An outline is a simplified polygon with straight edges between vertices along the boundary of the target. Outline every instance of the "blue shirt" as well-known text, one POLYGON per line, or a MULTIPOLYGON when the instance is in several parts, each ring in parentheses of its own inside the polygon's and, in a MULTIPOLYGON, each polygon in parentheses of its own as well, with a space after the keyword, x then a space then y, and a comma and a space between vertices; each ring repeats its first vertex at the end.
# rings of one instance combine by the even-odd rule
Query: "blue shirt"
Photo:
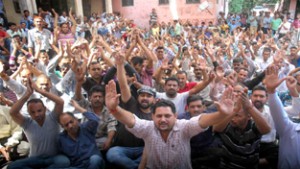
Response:
POLYGON ((272 94, 269 94, 268 99, 270 111, 273 118, 276 130, 279 135, 280 140, 279 143, 279 155, 278 168, 281 169, 295 169, 300 167, 300 124, 292 122, 285 111, 281 101, 276 93, 272 94))
POLYGON ((95 114, 90 112, 83 113, 83 115, 89 120, 86 122, 81 124, 80 126, 79 133, 76 139, 77 140, 74 140, 68 135, 66 131, 63 131, 59 136, 59 150, 69 158, 71 162, 71 166, 74 167, 86 168, 88 166, 90 157, 95 154, 100 155, 100 151, 98 149, 96 145, 95 138, 95 136, 97 129, 99 119, 95 114))

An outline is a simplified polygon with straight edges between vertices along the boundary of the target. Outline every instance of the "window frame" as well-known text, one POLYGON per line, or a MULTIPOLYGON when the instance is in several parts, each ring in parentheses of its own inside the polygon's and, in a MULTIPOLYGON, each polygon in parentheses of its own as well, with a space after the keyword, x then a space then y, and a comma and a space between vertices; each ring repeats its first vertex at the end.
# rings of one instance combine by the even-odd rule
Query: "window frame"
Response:
POLYGON ((186 4, 200 4, 202 2, 199 0, 192 0, 194 1, 198 1, 196 2, 191 2, 191 0, 186 0, 186 4))
POLYGON ((159 2, 158 1, 159 5, 169 5, 169 0, 158 0, 159 2), (162 1, 164 2, 161 2, 162 1), (165 2, 166 1, 168 2, 165 2))
POLYGON ((121 3, 122 3, 122 7, 125 7, 134 6, 134 0, 122 0, 121 3), (129 2, 133 1, 132 2, 132 3, 129 2))

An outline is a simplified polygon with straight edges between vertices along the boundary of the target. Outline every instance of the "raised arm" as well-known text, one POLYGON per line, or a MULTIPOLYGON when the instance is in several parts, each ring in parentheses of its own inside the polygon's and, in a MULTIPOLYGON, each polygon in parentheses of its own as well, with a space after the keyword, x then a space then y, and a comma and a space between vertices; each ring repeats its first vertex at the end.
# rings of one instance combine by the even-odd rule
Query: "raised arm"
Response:
POLYGON ((266 134, 270 132, 271 128, 267 121, 262 115, 260 111, 256 109, 250 101, 246 94, 249 92, 245 92, 241 94, 242 105, 243 105, 244 110, 248 112, 251 116, 254 121, 257 128, 261 134, 266 134))
POLYGON ((222 99, 218 102, 215 103, 217 107, 218 111, 219 112, 211 113, 206 113, 202 114, 200 119, 199 120, 199 124, 201 128, 206 128, 208 127, 216 124, 223 120, 224 118, 231 117, 231 115, 234 113, 233 108, 234 110, 233 93, 233 89, 230 87, 228 87, 225 91, 222 96, 222 99))
POLYGON ((106 106, 110 111, 113 116, 119 121, 128 127, 131 128, 134 126, 136 121, 134 116, 133 113, 127 111, 118 106, 120 94, 117 94, 115 81, 111 80, 106 86, 106 90, 105 100, 106 106))
POLYGON ((52 93, 46 91, 39 88, 38 88, 36 84, 32 83, 32 88, 37 92, 51 100, 55 103, 55 107, 54 107, 53 111, 56 115, 57 117, 62 113, 63 113, 64 100, 62 99, 58 96, 52 93))
POLYGON ((76 29, 77 25, 76 21, 72 14, 72 7, 71 7, 69 12, 69 16, 72 23, 71 31, 74 35, 76 33, 76 29))
POLYGON ((78 101, 82 99, 82 86, 85 81, 85 72, 86 74, 85 65, 83 68, 82 66, 78 68, 77 65, 76 61, 74 59, 72 62, 72 69, 75 73, 76 74, 76 78, 75 95, 75 99, 78 101))
POLYGON ((276 93, 276 88, 286 79, 284 78, 279 80, 278 75, 278 71, 279 71, 277 67, 272 65, 273 66, 268 67, 266 71, 266 75, 264 81, 264 83, 266 87, 268 95, 268 101, 270 109, 271 114, 273 118, 276 130, 280 136, 284 135, 285 132, 290 129, 291 123, 292 123, 288 116, 283 107, 283 105, 276 93))
POLYGON ((209 85, 210 82, 214 79, 215 75, 211 73, 210 73, 208 77, 206 70, 207 69, 202 69, 202 73, 204 78, 202 78, 204 79, 200 82, 194 87, 190 90, 189 91, 189 95, 191 95, 195 94, 199 92, 209 85))
POLYGON ((12 118, 17 124, 22 125, 25 119, 25 118, 20 112, 20 111, 24 105, 30 97, 32 95, 33 91, 33 89, 31 83, 31 79, 28 79, 27 85, 27 89, 25 93, 11 108, 9 112, 12 118))
POLYGON ((116 64, 117 68, 117 76, 121 92, 121 98, 124 103, 128 102, 131 97, 131 94, 129 86, 127 82, 125 71, 124 65, 125 63, 125 58, 121 54, 117 53, 115 57, 116 64))

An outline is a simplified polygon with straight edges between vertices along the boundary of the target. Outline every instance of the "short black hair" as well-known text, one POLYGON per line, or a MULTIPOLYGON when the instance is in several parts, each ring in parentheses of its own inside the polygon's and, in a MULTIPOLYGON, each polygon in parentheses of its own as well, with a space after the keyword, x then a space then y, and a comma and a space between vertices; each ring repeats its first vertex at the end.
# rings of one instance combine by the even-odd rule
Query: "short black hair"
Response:
POLYGON ((156 51, 162 49, 164 50, 164 47, 162 46, 158 46, 156 49, 156 51))
POLYGON ((16 25, 16 23, 10 22, 8 23, 8 27, 10 27, 14 25, 15 27, 16 25))
POLYGON ((185 74, 187 77, 187 72, 182 70, 178 70, 180 71, 177 71, 176 75, 181 74, 185 74))
POLYGON ((267 47, 266 46, 263 50, 263 52, 271 52, 271 48, 267 47))
POLYGON ((172 113, 176 114, 176 108, 173 102, 168 100, 162 99, 157 102, 156 103, 152 108, 152 113, 155 114, 156 109, 160 107, 170 107, 172 112, 172 113))
POLYGON ((237 57, 235 58, 234 58, 232 62, 235 63, 243 63, 243 59, 238 57, 237 57))
POLYGON ((261 85, 259 85, 255 86, 252 90, 252 93, 257 90, 264 91, 266 94, 267 96, 267 91, 265 86, 261 85))
POLYGON ((131 63, 134 65, 138 65, 136 64, 142 65, 144 63, 144 59, 140 57, 136 56, 131 59, 131 63))
POLYGON ((105 95, 105 90, 103 86, 99 85, 96 85, 92 87, 88 92, 88 97, 89 97, 94 93, 99 92, 103 94, 104 97, 105 95))
POLYGON ((249 72, 249 70, 248 69, 244 67, 240 67, 237 71, 238 74, 241 70, 245 70, 243 71, 249 72))
POLYGON ((176 81, 177 83, 178 84, 179 84, 179 80, 175 77, 170 77, 165 80, 165 85, 170 81, 176 81))
POLYGON ((88 68, 89 70, 91 65, 99 64, 99 62, 97 61, 92 61, 88 66, 88 68))
POLYGON ((63 112, 65 113, 61 113, 58 118, 58 121, 61 125, 61 121, 60 120, 62 116, 67 115, 71 116, 72 118, 78 120, 73 113, 69 112, 63 112))
POLYGON ((188 97, 187 100, 187 105, 189 106, 190 103, 196 101, 200 100, 203 104, 203 98, 201 96, 197 95, 192 95, 188 97))
POLYGON ((42 107, 45 107, 43 101, 42 100, 37 98, 32 98, 34 99, 29 99, 31 100, 27 101, 27 108, 29 104, 34 103, 40 103, 44 106, 42 107))

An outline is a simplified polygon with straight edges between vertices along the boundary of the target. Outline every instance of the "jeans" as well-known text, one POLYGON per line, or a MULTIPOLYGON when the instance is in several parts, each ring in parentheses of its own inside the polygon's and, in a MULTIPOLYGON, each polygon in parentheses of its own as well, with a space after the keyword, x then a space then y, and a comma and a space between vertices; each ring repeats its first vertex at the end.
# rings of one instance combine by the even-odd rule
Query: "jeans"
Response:
POLYGON ((107 160, 111 163, 118 166, 128 169, 134 169, 138 168, 139 163, 140 163, 143 152, 144 147, 123 147, 117 146, 109 149, 106 155, 107 160))
MULTIPOLYGON (((88 164, 83 167, 75 167, 59 168, 60 169, 104 169, 105 167, 105 163, 103 159, 100 155, 93 155, 89 158, 88 163, 88 164)), ((57 167, 56 169, 58 169, 57 167)))
POLYGON ((55 156, 48 157, 38 156, 34 157, 30 157, 13 162, 8 165, 7 169, 21 169, 19 168, 25 169, 44 168, 53 169, 69 167, 70 166, 70 162, 68 158, 66 156, 62 155, 57 155, 55 156))

